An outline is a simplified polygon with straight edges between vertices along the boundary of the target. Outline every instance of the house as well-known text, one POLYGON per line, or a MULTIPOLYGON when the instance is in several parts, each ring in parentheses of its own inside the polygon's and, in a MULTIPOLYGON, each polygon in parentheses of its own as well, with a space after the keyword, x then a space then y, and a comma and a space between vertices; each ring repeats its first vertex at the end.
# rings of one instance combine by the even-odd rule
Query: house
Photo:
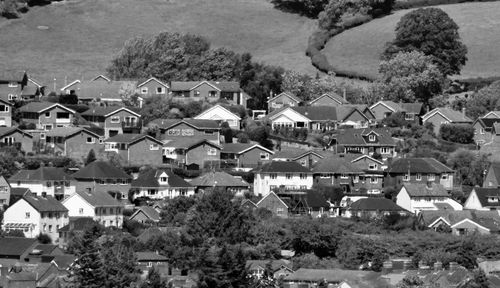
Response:
POLYGON ((160 212, 154 208, 150 206, 141 206, 130 216, 129 220, 137 221, 138 222, 145 224, 152 223, 158 223, 160 220, 160 212))
POLYGON ((132 177, 126 173, 121 169, 116 167, 109 163, 104 161, 93 161, 72 175, 77 181, 77 185, 76 187, 77 191, 84 191, 108 193, 112 193, 119 199, 127 199, 132 177))
POLYGON ((169 140, 181 138, 184 139, 188 138, 199 139, 206 139, 218 145, 220 144, 220 126, 218 122, 214 120, 205 120, 184 118, 186 119, 157 119, 148 123, 147 127, 151 129, 158 129, 158 135, 156 135, 156 139, 169 140))
POLYGON ((22 151, 27 152, 25 153, 33 152, 33 136, 30 134, 16 127, 0 127, 0 147, 7 146, 13 146, 22 151))
POLYGON ((212 103, 223 99, 234 105, 240 105, 246 107, 247 105, 248 95, 241 90, 239 82, 231 81, 186 81, 182 82, 176 81, 171 81, 170 95, 172 100, 175 101, 187 102, 194 101, 200 101, 212 103))
POLYGON ((142 116, 138 113, 128 108, 119 106, 110 106, 106 107, 92 107, 80 114, 87 121, 95 125, 104 129, 104 138, 108 138, 118 134, 129 133, 139 133, 142 127, 142 116))
POLYGON ((11 196, 11 187, 9 183, 6 179, 5 177, 0 175, 0 209, 3 210, 4 210, 5 207, 9 205, 11 196))
POLYGON ((274 216, 280 217, 283 218, 288 218, 289 210, 288 212, 289 207, 275 192, 271 191, 259 201, 255 204, 259 208, 264 208, 272 212, 274 216))
POLYGON ((275 259, 270 259, 268 260, 246 260, 246 267, 248 267, 249 273, 252 277, 261 278, 263 277, 266 270, 271 269, 268 272, 272 273, 272 277, 275 279, 279 279, 287 276, 293 272, 292 268, 292 264, 290 260, 282 259, 273 260, 275 259))
POLYGON ((24 260, 29 254, 39 243, 37 239, 30 238, 14 237, 0 237, 0 263, 3 267, 7 267, 12 266, 20 262, 24 262, 24 260))
POLYGON ((322 282, 326 284, 325 287, 346 288, 357 287, 378 287, 374 280, 375 272, 356 270, 330 269, 312 269, 300 268, 293 273, 283 278, 284 287, 295 288, 312 288, 317 287, 318 283, 322 282), (347 283, 356 283, 356 286, 351 286, 347 283))
POLYGON ((254 202, 252 200, 248 199, 243 199, 241 203, 241 206, 243 209, 253 211, 258 208, 254 202))
POLYGON ((276 161, 293 161, 298 163, 307 168, 312 168, 317 162, 326 157, 329 152, 316 150, 310 150, 294 148, 286 148, 279 148, 279 150, 274 152, 273 159, 271 160, 276 161))
POLYGON ((47 131, 57 127, 63 127, 70 126, 73 122, 75 115, 75 111, 57 103, 45 102, 31 102, 19 108, 21 115, 22 120, 28 124, 34 124, 37 129, 42 129, 47 131))
POLYGON ((452 210, 461 210, 464 208, 459 203, 452 199, 446 189, 440 184, 436 184, 432 182, 426 183, 404 183, 396 197, 396 204, 413 213, 417 214, 421 211, 428 210, 439 210, 443 209, 452 210))
POLYGON ((24 196, 33 195, 35 195, 27 188, 10 188, 10 193, 9 206, 10 206, 16 202, 24 196))
POLYGON ((384 161, 397 155, 395 148, 396 148, 396 143, 392 137, 389 129, 383 128, 368 128, 364 129, 351 129, 339 130, 332 135, 328 145, 334 153, 349 154, 362 154, 372 156, 379 154, 384 161))
POLYGON ((323 94, 316 98, 310 101, 309 104, 311 106, 334 106, 336 107, 342 105, 350 104, 345 98, 335 93, 331 92, 332 93, 327 93, 323 94))
POLYGON ((254 178, 254 194, 264 196, 270 192, 278 189, 286 191, 307 190, 312 188, 313 184, 313 176, 312 171, 296 162, 273 161, 254 170, 255 175, 254 178))
POLYGON ((143 251, 145 252, 135 252, 135 256, 137 260, 137 265, 140 270, 142 275, 147 275, 150 269, 154 269, 161 275, 169 275, 169 260, 166 256, 161 255, 157 252, 143 251))
POLYGON ((5 278, 2 282, 6 285, 3 287, 14 287, 33 288, 38 287, 42 288, 57 287, 61 287, 65 281, 65 276, 68 277, 70 273, 64 273, 64 275, 59 275, 60 271, 57 267, 55 263, 38 263, 34 264, 30 263, 22 263, 12 268, 9 273, 2 273, 5 278))
POLYGON ((105 227, 112 227, 121 228, 123 223, 123 205, 118 201, 105 192, 85 191, 77 191, 69 197, 65 199, 62 203, 67 209, 70 217, 91 217, 94 221, 99 223, 105 227))
POLYGON ((171 162, 176 163, 181 166, 188 166, 191 170, 219 168, 220 164, 220 154, 222 147, 215 143, 206 139, 201 139, 186 137, 184 138, 176 138, 163 144, 163 152, 166 162, 171 162))
POLYGON ((441 125, 446 124, 471 124, 474 122, 470 118, 465 115, 465 107, 462 112, 457 111, 449 108, 435 108, 422 116, 422 120, 423 124, 432 123, 433 125, 435 134, 438 135, 441 125))
MULTIPOLYGON (((321 186, 335 186, 340 187, 347 193, 353 193, 361 187, 360 182, 364 181, 364 171, 351 163, 351 161, 344 157, 332 156, 321 160, 312 168, 314 183, 321 186)), ((378 181, 378 178, 374 178, 373 182, 378 181)))
POLYGON ((271 158, 274 152, 258 144, 246 143, 227 143, 222 145, 222 149, 220 153, 221 164, 225 167, 238 168, 253 168, 271 161, 271 158))
POLYGON ((420 226, 439 231, 444 231, 451 230, 453 235, 462 235, 473 234, 477 232, 481 234, 491 234, 500 233, 500 215, 498 211, 487 211, 465 210, 458 211, 450 210, 439 210, 435 211, 422 211, 417 218, 420 226))
POLYGON ((25 237, 31 238, 35 238, 40 234, 47 234, 51 239, 53 243, 57 243, 59 237, 58 230, 69 222, 68 211, 61 203, 51 196, 42 196, 26 195, 9 207, 4 213, 4 218, 2 224, 2 228, 4 231, 15 230, 23 230, 25 237))
POLYGON ((243 196, 244 193, 249 191, 250 184, 245 181, 240 177, 234 176, 224 172, 219 172, 211 171, 213 172, 208 172, 194 179, 189 182, 192 186, 196 187, 196 192, 202 192, 211 189, 217 188, 221 188, 225 190, 233 193, 238 196, 243 196))
POLYGON ((55 244, 39 244, 30 252, 26 260, 28 260, 25 262, 34 263, 44 263, 51 262, 52 258, 53 260, 55 256, 65 255, 63 250, 60 248, 55 244))
POLYGON ((441 184, 447 191, 453 189, 453 184, 454 170, 445 165, 433 158, 401 158, 391 162, 386 172, 386 186, 400 186, 404 183, 412 183, 414 184, 431 182, 437 184, 441 184))
POLYGON ((486 188, 496 188, 500 187, 500 163, 495 163, 494 161, 489 167, 484 178, 483 183, 483 187, 486 188))
POLYGON ((152 136, 140 134, 119 134, 108 138, 104 141, 105 145, 105 152, 110 153, 116 153, 120 162, 124 165, 129 166, 135 166, 148 165, 157 166, 163 164, 162 153, 162 148, 163 142, 154 138, 152 136))
POLYGON ((41 196, 48 195, 53 197, 57 200, 61 200, 68 197, 68 196, 76 191, 76 182, 73 177, 65 172, 63 168, 49 167, 42 166, 34 170, 20 170, 8 179, 12 188, 27 188, 32 192, 34 196, 41 196))
POLYGON ((285 190, 281 190, 276 193, 288 206, 288 215, 293 216, 309 216, 313 218, 327 217, 330 209, 330 204, 320 192, 316 190, 290 191, 285 190))
POLYGON ((55 128, 41 135, 45 140, 45 150, 55 155, 69 157, 80 162, 84 162, 90 151, 90 150, 94 150, 95 155, 99 157, 104 157, 104 147, 103 136, 99 134, 96 131, 80 127, 68 126, 70 127, 61 127, 55 128))
POLYGON ((240 128, 241 117, 232 112, 220 105, 216 105, 202 112, 198 115, 194 117, 194 119, 203 120, 214 120, 220 122, 224 122, 228 123, 229 127, 233 129, 239 130, 240 128))
POLYGON ((496 135, 494 127, 495 124, 500 124, 500 118, 479 118, 474 121, 473 125, 474 131, 474 140, 477 145, 483 145, 493 141, 496 135))
POLYGON ((168 93, 169 86, 165 83, 161 81, 154 77, 152 77, 142 82, 137 85, 138 92, 141 96, 143 98, 149 98, 155 96, 166 96, 168 93))
POLYGON ((500 188, 497 187, 487 188, 474 187, 468 197, 464 205, 464 209, 479 210, 500 210, 500 188))
POLYGON ((11 127, 12 125, 12 111, 13 105, 8 101, 1 98, 0 99, 0 126, 11 127))
POLYGON ((123 101, 121 94, 126 91, 131 93, 135 93, 137 89, 137 81, 110 81, 95 79, 98 81, 84 81, 76 80, 61 88, 62 93, 77 95, 79 101, 83 103, 98 102, 109 104, 121 104, 123 101))
POLYGON ((294 93, 288 92, 283 92, 279 94, 272 97, 267 101, 268 105, 268 112, 271 113, 272 111, 280 109, 284 107, 290 107, 299 106, 299 104, 303 101, 293 94, 294 93))
POLYGON ((494 119, 499 119, 500 117, 500 111, 489 111, 491 112, 488 112, 483 116, 479 118, 494 119))
POLYGON ((384 171, 387 167, 383 161, 370 157, 372 156, 365 155, 357 156, 354 154, 350 155, 345 155, 344 157, 348 156, 348 159, 352 159, 351 162, 353 166, 358 168, 364 171, 364 174, 361 183, 364 184, 363 186, 368 194, 377 194, 381 193, 384 185, 384 171))
POLYGON ((59 241, 58 246, 62 249, 67 249, 67 248, 71 241, 74 236, 81 235, 87 227, 91 226, 95 223, 92 217, 69 217, 69 223, 58 230, 59 236, 59 241))
POLYGON ((409 215, 410 212, 399 206, 391 200, 384 197, 370 197, 366 198, 360 199, 350 204, 343 216, 346 217, 374 218, 386 216, 393 214, 404 215, 409 215))
POLYGON ((5 100, 11 101, 22 100, 33 100, 37 96, 43 93, 44 87, 38 83, 25 72, 16 72, 12 73, 9 73, 0 77, 0 95, 5 96, 5 100))
POLYGON ((149 169, 142 173, 135 179, 131 182, 131 188, 134 192, 132 196, 132 200, 139 197, 146 197, 152 199, 170 199, 181 196, 193 196, 196 188, 179 176, 174 173, 170 170, 162 169, 149 169))
POLYGON ((392 101, 386 101, 382 100, 370 106, 370 110, 372 111, 375 116, 375 119, 382 120, 386 118, 395 113, 402 113, 405 120, 416 124, 420 124, 420 118, 424 113, 424 107, 422 103, 396 103, 392 101))

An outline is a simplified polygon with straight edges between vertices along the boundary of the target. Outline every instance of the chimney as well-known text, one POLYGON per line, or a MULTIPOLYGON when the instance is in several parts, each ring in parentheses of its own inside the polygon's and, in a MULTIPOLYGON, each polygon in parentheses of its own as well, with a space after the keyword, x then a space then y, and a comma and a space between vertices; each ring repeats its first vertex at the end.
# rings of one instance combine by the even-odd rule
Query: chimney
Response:
POLYGON ((437 272, 441 271, 443 269, 443 265, 442 262, 438 261, 436 262, 435 262, 433 266, 434 266, 434 271, 437 272))
POLYGON ((465 120, 466 114, 466 109, 464 106, 462 109, 462 115, 465 120))
POLYGON ((344 86, 343 91, 343 99, 346 100, 346 89, 344 86))
POLYGON ((392 261, 388 260, 389 261, 384 261, 383 264, 382 270, 382 274, 387 274, 391 273, 393 268, 393 264, 392 261))
POLYGON ((449 265, 449 270, 452 271, 456 271, 458 267, 458 263, 456 262, 450 262, 449 265))

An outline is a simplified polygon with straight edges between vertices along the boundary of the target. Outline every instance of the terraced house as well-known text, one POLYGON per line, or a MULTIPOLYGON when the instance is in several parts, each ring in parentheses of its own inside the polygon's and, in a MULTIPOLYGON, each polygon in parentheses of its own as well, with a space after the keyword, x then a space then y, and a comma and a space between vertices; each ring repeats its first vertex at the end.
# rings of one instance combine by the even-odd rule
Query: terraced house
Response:
POLYGON ((48 131, 53 129, 57 127, 66 127, 71 125, 75 116, 75 111, 57 103, 45 102, 31 102, 19 108, 19 110, 21 113, 22 120, 28 124, 32 124, 36 125, 36 128, 48 131))

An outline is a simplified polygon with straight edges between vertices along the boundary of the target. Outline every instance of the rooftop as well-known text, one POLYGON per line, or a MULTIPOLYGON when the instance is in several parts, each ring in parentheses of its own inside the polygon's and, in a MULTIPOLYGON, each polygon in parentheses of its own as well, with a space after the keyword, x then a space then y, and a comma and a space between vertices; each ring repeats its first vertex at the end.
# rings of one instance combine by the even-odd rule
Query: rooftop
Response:
POLYGON ((38 169, 32 170, 20 170, 15 174, 8 180, 12 182, 19 181, 23 182, 28 181, 45 181, 49 180, 62 181, 66 181, 75 180, 72 176, 66 173, 63 168, 53 167, 39 167, 38 169))
POLYGON ((21 198, 26 201, 34 208, 39 212, 67 212, 68 210, 67 208, 54 198, 51 196, 45 196, 45 197, 30 195, 25 195, 21 198))
POLYGON ((191 185, 199 187, 215 187, 213 186, 222 187, 249 187, 250 185, 242 179, 231 175, 227 173, 223 172, 208 172, 190 181, 191 185))
POLYGON ((403 186, 406 190, 410 197, 449 197, 449 195, 444 186, 440 184, 432 183, 430 186, 426 183, 404 183, 403 186))
POLYGON ((259 173, 311 173, 311 170, 294 161, 272 161, 256 169, 259 173))
POLYGON ((75 179, 128 179, 132 178, 132 177, 119 168, 114 166, 108 162, 102 161, 94 161, 89 164, 81 169, 77 172, 72 175, 75 179))
POLYGON ((103 192, 90 192, 92 193, 86 192, 78 191, 73 195, 77 194, 93 207, 119 207, 123 206, 122 203, 112 197, 107 193, 103 192))
POLYGON ((157 187, 165 186, 172 187, 192 187, 192 185, 184 180, 183 178, 177 175, 170 170, 162 169, 150 169, 141 173, 137 179, 132 180, 131 186, 135 188, 142 187, 152 187, 150 188, 157 187), (159 184, 159 178, 164 172, 167 177, 167 183, 159 184))
POLYGON ((395 160, 390 164, 388 169, 388 173, 408 173, 409 170, 411 174, 412 173, 427 173, 432 174, 451 173, 454 171, 444 164, 433 158, 402 158, 395 160))

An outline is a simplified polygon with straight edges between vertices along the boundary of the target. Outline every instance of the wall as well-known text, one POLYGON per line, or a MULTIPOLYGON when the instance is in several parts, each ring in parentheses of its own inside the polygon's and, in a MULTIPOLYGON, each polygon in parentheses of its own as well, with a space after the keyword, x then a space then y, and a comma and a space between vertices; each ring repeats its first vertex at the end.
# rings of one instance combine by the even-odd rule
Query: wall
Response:
POLYGON ((218 144, 220 139, 219 131, 211 132, 207 134, 204 130, 199 130, 192 127, 184 123, 181 123, 168 130, 162 130, 162 134, 161 136, 162 140, 174 140, 178 138, 183 138, 190 137, 200 139, 206 139, 210 141, 213 141, 218 144))
POLYGON ((89 152, 93 149, 97 158, 103 157, 104 153, 104 143, 100 143, 99 138, 89 133, 83 132, 75 135, 70 138, 66 139, 66 145, 65 143, 66 151, 65 156, 69 157, 77 161, 84 162, 87 157, 89 152), (94 141, 94 143, 87 143, 87 138, 91 137, 94 141))
POLYGON ((450 122, 440 115, 441 114, 436 113, 436 114, 429 118, 424 122, 424 124, 428 122, 433 123, 434 127, 434 131, 437 136, 438 136, 441 125, 445 123, 449 123, 450 122))
MULTIPOLYGON (((157 189, 152 189, 154 190, 154 194, 150 194, 148 190, 149 189, 141 189, 135 192, 134 197, 134 198, 141 197, 148 197, 152 199, 171 199, 180 196, 180 188, 172 187, 161 187, 157 189)), ((193 196, 195 193, 195 188, 193 187, 187 187, 185 188, 181 188, 187 190, 187 194, 184 196, 193 196)))
POLYGON ((288 209, 276 195, 270 194, 269 196, 263 199, 258 203, 258 207, 261 208, 265 208, 269 210, 275 215, 281 217, 287 218, 288 216, 288 209))
POLYGON ((474 129, 474 142, 475 140, 476 144, 481 145, 492 141, 493 139, 493 135, 491 131, 486 131, 484 127, 478 122, 477 121, 473 127, 474 129))
POLYGON ((33 137, 30 137, 22 133, 16 131, 16 132, 6 135, 0 139, 0 142, 5 143, 4 139, 9 137, 13 137, 15 143, 21 143, 21 149, 25 152, 33 152, 33 137))
POLYGON ((33 238, 37 237, 40 233, 41 229, 40 224, 41 218, 39 213, 29 203, 22 199, 15 203, 4 212, 4 218, 2 222, 2 229, 4 229, 3 226, 7 223, 26 223, 33 224, 33 228, 28 231, 23 231, 26 238, 33 238), (26 213, 30 213, 30 218, 26 219, 26 213))
POLYGON ((10 189, 11 187, 7 181, 3 176, 0 176, 0 209, 4 210, 3 209, 3 205, 9 205, 10 197, 10 189))
POLYGON ((128 150, 128 165, 147 165, 158 166, 163 163, 162 149, 162 145, 149 139, 145 138, 144 139, 130 146, 128 150), (149 145, 154 145, 159 149, 155 150, 151 150, 149 145))
POLYGON ((460 229, 466 229, 467 231, 467 235, 471 235, 477 232, 480 234, 490 234, 490 232, 489 231, 478 226, 468 221, 465 221, 460 224, 452 228, 452 233, 455 235, 460 235, 459 232, 460 229))
POLYGON ((464 209, 479 210, 490 210, 487 208, 483 208, 479 200, 475 191, 476 190, 472 190, 469 196, 464 204, 464 209))
POLYGON ((144 98, 149 98, 155 96, 164 96, 168 94, 167 88, 154 80, 150 81, 138 88, 138 92, 141 97, 144 98), (147 93, 143 93, 142 90, 145 86, 148 89, 147 93), (160 87, 162 88, 162 93, 158 93, 156 89, 160 87))
POLYGON ((271 179, 270 174, 268 173, 256 173, 254 181, 254 195, 260 195, 265 196, 271 191, 270 187, 274 185, 277 189, 282 185, 288 186, 289 188, 302 189, 301 187, 305 185, 305 189, 311 189, 313 185, 313 178, 312 173, 276 173, 276 179, 271 179), (304 174, 306 175, 305 179, 301 179, 299 174, 304 174), (287 180, 286 174, 291 174, 292 178, 287 180))
POLYGON ((68 213, 70 217, 92 217, 96 221, 102 224, 106 227, 113 226, 121 228, 123 223, 123 209, 121 206, 111 207, 94 207, 90 205, 85 201, 79 195, 75 194, 75 195, 63 201, 63 205, 70 211, 68 213), (80 212, 80 209, 84 209, 80 212), (111 208, 114 211, 110 211, 111 208))
POLYGON ((483 187, 486 188, 496 188, 500 185, 499 184, 496 177, 495 172, 493 167, 490 167, 488 170, 487 174, 483 182, 483 187))
POLYGON ((47 124, 52 125, 52 129, 53 128, 57 127, 57 125, 61 125, 61 127, 65 126, 69 126, 73 121, 74 115, 66 110, 62 109, 59 107, 55 107, 51 109, 44 112, 39 115, 39 127, 37 128, 41 128, 43 129, 47 124), (58 112, 65 113, 69 113, 69 118, 66 118, 58 120, 57 117, 57 113, 60 113, 58 112), (46 117, 44 113, 50 112, 50 117, 46 117))
MULTIPOLYGON (((20 188, 28 188, 34 194, 38 196, 42 196, 42 192, 46 193, 50 196, 55 197, 56 193, 56 188, 54 185, 54 181, 50 180, 51 181, 29 181, 14 181, 11 183, 11 187, 20 188), (47 182, 51 183, 50 187, 47 186, 47 182)), ((69 186, 67 187, 63 185, 58 193, 63 193, 65 198, 72 194, 76 191, 76 181, 70 181, 69 186)), ((61 182, 60 180, 56 182, 61 182)))
POLYGON ((375 116, 375 119, 379 120, 383 119, 387 117, 386 115, 387 115, 386 113, 392 114, 393 112, 383 105, 381 104, 379 104, 377 105, 371 109, 370 109, 375 116))
POLYGON ((280 108, 284 106, 297 106, 298 104, 296 101, 287 96, 283 94, 274 99, 270 102, 268 103, 268 107, 269 111, 272 111, 280 108))
POLYGON ((396 204, 405 209, 413 213, 414 213, 412 205, 411 199, 408 193, 407 192, 405 187, 402 187, 396 197, 396 204))
POLYGON ((186 164, 192 164, 194 163, 198 165, 202 168, 204 167, 204 163, 208 161, 220 161, 220 149, 212 147, 211 145, 203 144, 195 147, 188 151, 185 156, 186 156, 186 164), (209 148, 210 149, 215 149, 216 152, 215 155, 208 155, 209 148))
POLYGON ((240 155, 239 160, 239 164, 243 166, 244 165, 249 165, 252 167, 256 167, 259 163, 264 164, 268 162, 270 162, 272 155, 265 151, 259 148, 254 148, 240 155), (262 153, 268 154, 268 160, 261 160, 260 156, 261 154, 262 153))
POLYGON ((41 233, 46 234, 52 239, 53 244, 58 244, 59 235, 58 230, 68 224, 69 220, 68 216, 66 212, 52 212, 51 215, 47 212, 43 212, 44 216, 41 219, 40 227, 41 233), (55 213, 58 213, 60 217, 56 217, 55 213))

